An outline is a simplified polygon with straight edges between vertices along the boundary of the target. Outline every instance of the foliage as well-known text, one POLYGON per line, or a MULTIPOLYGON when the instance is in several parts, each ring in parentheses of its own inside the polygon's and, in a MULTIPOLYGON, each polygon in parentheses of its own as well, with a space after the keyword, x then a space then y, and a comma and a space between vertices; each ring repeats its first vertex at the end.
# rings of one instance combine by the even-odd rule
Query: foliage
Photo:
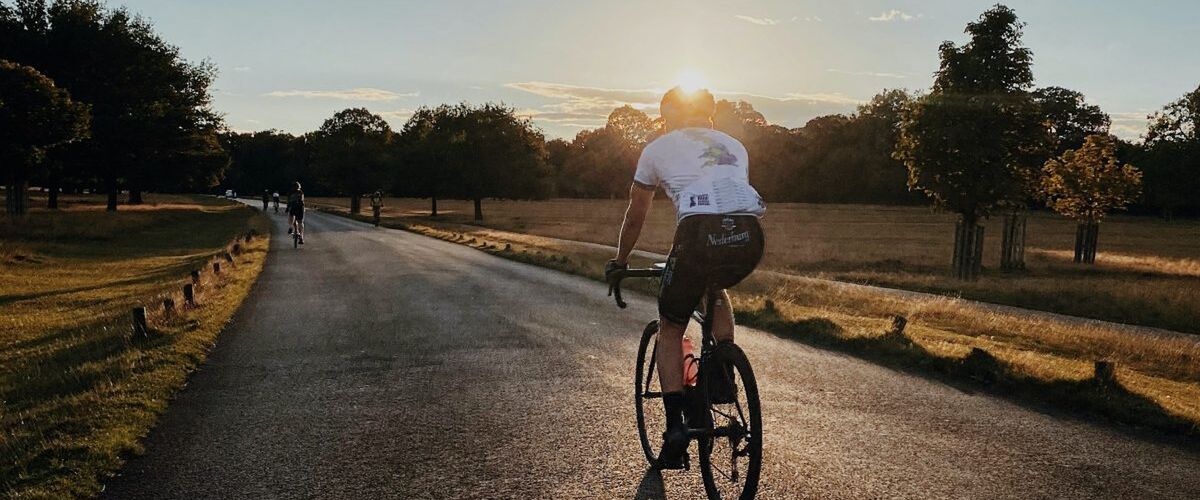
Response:
POLYGON ((1083 145, 1085 138, 1090 135, 1107 133, 1111 122, 1109 116, 1096 105, 1087 104, 1082 93, 1059 87, 1045 87, 1033 90, 1032 95, 1047 125, 1054 142, 1050 145, 1052 154, 1059 155, 1068 150, 1076 149, 1083 145))
POLYGON ((89 125, 89 113, 87 105, 72 100, 68 92, 56 86, 49 78, 32 68, 0 60, 0 161, 7 171, 5 177, 12 180, 27 179, 38 165, 49 148, 86 137, 89 125))
POLYGON ((63 158, 82 163, 68 171, 101 181, 110 193, 109 209, 116 209, 115 191, 123 184, 131 190, 131 197, 142 189, 185 188, 204 188, 218 177, 226 162, 214 136, 223 125, 220 117, 211 107, 210 87, 217 73, 209 62, 193 64, 180 57, 179 49, 164 41, 147 21, 122 8, 109 9, 92 0, 57 0, 49 5, 40 0, 18 0, 14 8, 0 3, 0 57, 35 67, 71 93, 73 98, 92 106, 92 132, 90 138, 70 146, 73 152, 63 158))
POLYGON ((327 186, 341 194, 350 195, 353 209, 358 209, 357 202, 362 194, 381 188, 389 183, 393 134, 391 128, 383 118, 363 108, 351 108, 336 113, 324 122, 320 128, 309 136, 312 154, 311 163, 314 174, 327 186))
POLYGON ((1122 165, 1117 161, 1115 138, 1107 135, 1089 135, 1079 149, 1065 152, 1059 158, 1048 161, 1044 167, 1045 174, 1042 180, 1041 193, 1050 208, 1062 215, 1081 221, 1098 222, 1111 210, 1125 208, 1140 195, 1142 175, 1141 171, 1129 164, 1122 165))

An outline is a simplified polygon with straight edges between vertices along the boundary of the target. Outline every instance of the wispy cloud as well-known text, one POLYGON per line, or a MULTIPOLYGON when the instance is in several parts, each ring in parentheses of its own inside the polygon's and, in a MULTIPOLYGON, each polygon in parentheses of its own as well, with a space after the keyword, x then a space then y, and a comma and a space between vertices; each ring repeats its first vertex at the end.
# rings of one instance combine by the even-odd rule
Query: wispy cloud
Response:
POLYGON ((1127 140, 1136 140, 1142 137, 1147 131, 1150 112, 1146 111, 1137 111, 1133 112, 1119 112, 1110 114, 1111 121, 1110 132, 1120 138, 1127 140))
POLYGON ((415 112, 415 110, 406 108, 400 108, 402 109, 379 112, 377 114, 394 124, 401 124, 409 119, 415 112))
POLYGON ((339 90, 287 90, 275 91, 264 94, 264 96, 280 98, 298 97, 308 99, 332 99, 358 101, 391 101, 409 97, 418 97, 420 92, 400 93, 374 88, 355 88, 339 90))
POLYGON ((252 68, 248 66, 237 66, 232 68, 232 71, 240 73, 245 73, 249 72, 253 69, 252 68))
MULTIPOLYGON (((528 82, 508 83, 506 87, 531 93, 554 101, 539 107, 520 110, 519 114, 540 123, 562 127, 591 128, 603 126, 612 110, 620 106, 627 105, 643 110, 653 117, 657 115, 658 103, 666 89, 651 88, 637 89, 616 89, 534 81, 528 82)), ((796 92, 773 96, 734 91, 715 91, 716 98, 734 101, 743 100, 749 102, 772 122, 796 127, 816 116, 828 114, 849 112, 864 101, 846 95, 833 93, 810 93, 796 92)))
POLYGON ((842 74, 856 76, 862 76, 882 78, 903 79, 908 78, 908 75, 896 73, 863 71, 852 71, 836 69, 826 69, 827 72, 832 73, 842 74))
POLYGON ((923 16, 919 14, 915 16, 896 9, 893 9, 888 11, 884 12, 877 16, 868 17, 869 21, 878 22, 907 21, 911 21, 923 16))
POLYGON ((817 16, 804 16, 806 17, 794 16, 788 19, 780 18, 758 17, 738 14, 732 17, 742 21, 761 26, 773 26, 789 22, 796 22, 800 21, 807 22, 822 22, 821 18, 817 16))

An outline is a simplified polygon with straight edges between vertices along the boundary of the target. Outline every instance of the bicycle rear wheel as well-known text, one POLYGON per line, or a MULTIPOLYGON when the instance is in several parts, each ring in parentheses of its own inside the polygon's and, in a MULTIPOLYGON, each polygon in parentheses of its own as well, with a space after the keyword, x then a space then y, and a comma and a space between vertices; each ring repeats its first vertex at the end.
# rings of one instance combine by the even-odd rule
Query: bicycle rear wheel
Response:
POLYGON ((713 437, 699 439, 699 459, 705 489, 709 499, 753 499, 757 492, 762 456, 761 411, 757 386, 749 361, 742 350, 733 343, 720 343, 702 360, 701 375, 706 396, 711 417, 713 437), (722 379, 727 380, 724 391, 715 390, 711 384, 720 384, 722 379), (722 394, 719 399, 708 395, 722 394))
POLYGON ((635 376, 635 408, 639 437, 646 459, 651 466, 657 461, 659 443, 666 428, 665 413, 662 404, 662 394, 657 375, 655 361, 658 320, 650 322, 643 332, 637 355, 637 366, 635 376))

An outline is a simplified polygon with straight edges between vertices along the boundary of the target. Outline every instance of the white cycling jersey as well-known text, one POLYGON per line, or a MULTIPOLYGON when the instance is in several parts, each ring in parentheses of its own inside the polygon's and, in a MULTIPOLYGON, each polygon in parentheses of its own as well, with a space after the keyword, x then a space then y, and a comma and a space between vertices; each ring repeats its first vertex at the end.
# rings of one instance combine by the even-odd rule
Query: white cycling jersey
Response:
POLYGON ((678 220, 697 214, 746 215, 761 216, 765 211, 765 205, 761 197, 748 181, 748 154, 744 146, 736 139, 722 132, 705 128, 684 128, 663 135, 646 146, 640 156, 634 178, 635 183, 651 189, 661 185, 674 202, 678 220))

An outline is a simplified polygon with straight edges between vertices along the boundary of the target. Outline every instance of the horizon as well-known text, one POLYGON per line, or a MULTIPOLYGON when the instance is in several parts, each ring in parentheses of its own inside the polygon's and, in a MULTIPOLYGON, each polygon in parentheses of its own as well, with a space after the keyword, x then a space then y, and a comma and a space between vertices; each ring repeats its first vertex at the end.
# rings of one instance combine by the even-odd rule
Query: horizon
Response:
MULTIPOLYGON (((417 107, 459 102, 503 102, 529 117, 551 138, 571 138, 580 130, 602 126, 611 110, 627 103, 656 117, 658 100, 664 90, 680 83, 705 84, 718 98, 748 101, 770 121, 793 129, 820 115, 847 114, 885 88, 928 90, 938 65, 937 48, 942 41, 965 43, 964 26, 996 2, 907 2, 864 0, 844 5, 809 2, 794 6, 782 1, 638 4, 627 1, 566 6, 529 0, 502 6, 475 0, 446 4, 348 2, 333 6, 314 1, 241 3, 225 0, 195 4, 181 0, 135 0, 118 3, 143 16, 190 61, 211 60, 220 72, 214 88, 214 108, 225 115, 228 128, 237 131, 278 130, 294 134, 314 130, 338 109, 365 107, 398 129, 417 107), (715 36, 703 26, 719 26, 723 36, 715 36)), ((1146 116, 1193 89, 1200 80, 1200 54, 1170 53, 1162 48, 1184 46, 1199 33, 1189 20, 1200 14, 1200 5, 1174 1, 1154 4, 1059 2, 1049 5, 1016 0, 1008 3, 1026 24, 1023 43, 1033 51, 1035 86, 1058 86, 1080 91, 1112 117, 1114 135, 1135 140, 1145 131, 1146 116)))

